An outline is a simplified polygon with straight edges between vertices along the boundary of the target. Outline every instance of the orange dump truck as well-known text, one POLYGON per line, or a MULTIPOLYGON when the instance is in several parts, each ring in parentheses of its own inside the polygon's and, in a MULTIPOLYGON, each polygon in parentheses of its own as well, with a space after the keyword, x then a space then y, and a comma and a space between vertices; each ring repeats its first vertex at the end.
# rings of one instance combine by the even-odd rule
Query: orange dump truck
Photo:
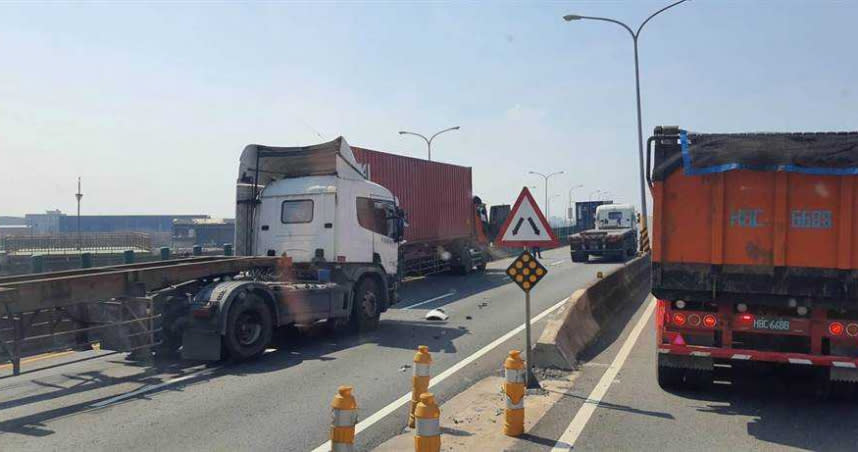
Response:
POLYGON ((848 389, 858 381, 858 181, 858 133, 779 133, 693 134, 675 127, 657 127, 648 142, 648 176, 654 200, 652 236, 652 291, 657 300, 658 381, 662 387, 703 386, 712 383, 714 370, 762 363, 801 367, 819 378, 826 389, 848 389))

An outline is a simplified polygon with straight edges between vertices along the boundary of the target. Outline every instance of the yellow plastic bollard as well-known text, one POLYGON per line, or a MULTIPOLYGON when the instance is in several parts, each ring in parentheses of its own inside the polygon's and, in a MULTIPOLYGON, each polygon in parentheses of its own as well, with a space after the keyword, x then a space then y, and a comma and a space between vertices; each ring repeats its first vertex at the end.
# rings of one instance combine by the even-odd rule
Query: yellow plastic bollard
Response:
POLYGON ((525 376, 526 368, 525 363, 521 358, 519 350, 512 350, 504 362, 504 367, 505 381, 504 385, 505 401, 505 411, 504 434, 508 436, 516 437, 524 433, 524 416, 525 376))
POLYGON ((415 435, 415 452, 440 452, 441 442, 440 415, 440 410, 435 401, 433 394, 427 392, 420 395, 420 400, 415 409, 416 426, 415 435))
POLYGON ((415 425, 415 418, 414 413, 419 400, 420 395, 428 391, 430 376, 430 367, 432 360, 428 347, 424 345, 420 345, 413 359, 414 364, 412 382, 412 395, 411 406, 408 426, 414 429, 415 425))
POLYGON ((340 386, 338 389, 338 394, 334 396, 331 406, 332 407, 330 436, 332 452, 354 452, 355 427, 357 420, 357 404, 355 399, 352 394, 352 386, 340 386))

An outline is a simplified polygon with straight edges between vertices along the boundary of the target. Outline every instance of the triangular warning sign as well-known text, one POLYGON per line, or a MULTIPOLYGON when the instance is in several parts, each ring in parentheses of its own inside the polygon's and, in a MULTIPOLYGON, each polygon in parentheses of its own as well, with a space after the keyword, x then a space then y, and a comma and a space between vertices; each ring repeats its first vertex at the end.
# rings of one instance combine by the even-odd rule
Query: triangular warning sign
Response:
POLYGON ((528 247, 532 246, 549 247, 557 245, 557 239, 544 216, 528 189, 524 187, 499 232, 497 239, 498 246, 509 247, 528 247))

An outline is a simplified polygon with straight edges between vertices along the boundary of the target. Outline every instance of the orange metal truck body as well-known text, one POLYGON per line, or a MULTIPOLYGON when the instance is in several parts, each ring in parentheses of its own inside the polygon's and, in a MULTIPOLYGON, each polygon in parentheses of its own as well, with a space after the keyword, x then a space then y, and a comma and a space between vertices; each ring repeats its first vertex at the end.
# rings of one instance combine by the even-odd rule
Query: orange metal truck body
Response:
POLYGON ((653 263, 744 265, 767 267, 792 267, 855 270, 858 262, 858 175, 818 175, 784 172, 740 170, 700 175, 687 175, 680 169, 653 183, 654 214, 652 232, 653 263))

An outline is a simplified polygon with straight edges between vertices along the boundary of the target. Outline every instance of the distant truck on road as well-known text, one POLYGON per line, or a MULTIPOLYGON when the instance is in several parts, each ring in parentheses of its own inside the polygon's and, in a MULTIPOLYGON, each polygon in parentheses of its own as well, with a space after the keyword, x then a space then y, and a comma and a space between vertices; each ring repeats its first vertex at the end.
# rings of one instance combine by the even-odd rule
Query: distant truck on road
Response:
POLYGON ((597 206, 595 214, 595 229, 588 230, 573 234, 570 238, 570 249, 572 262, 588 262, 590 256, 607 257, 622 260, 637 254, 638 232, 635 209, 632 205, 624 204, 606 204, 597 206))
POLYGON ((652 292, 658 301, 656 318, 659 386, 709 386, 715 372, 746 366, 780 365, 808 375, 824 393, 851 392, 858 381, 858 133, 771 133, 693 134, 675 127, 657 127, 648 142, 655 152, 650 179, 654 202, 652 237, 652 292))

